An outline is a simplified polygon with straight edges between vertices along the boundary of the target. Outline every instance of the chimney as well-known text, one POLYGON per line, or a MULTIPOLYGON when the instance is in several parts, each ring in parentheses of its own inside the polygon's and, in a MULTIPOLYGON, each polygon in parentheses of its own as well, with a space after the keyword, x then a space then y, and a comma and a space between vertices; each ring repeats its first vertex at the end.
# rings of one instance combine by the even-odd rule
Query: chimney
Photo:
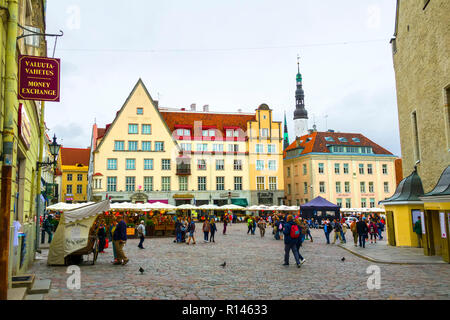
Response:
POLYGON ((242 109, 238 109, 238 113, 241 113, 242 111, 242 109))
POLYGON ((203 111, 206 112, 210 111, 209 110, 209 105, 204 105, 203 107, 203 111))
POLYGON ((194 103, 192 103, 190 107, 191 107, 191 111, 196 111, 196 104, 194 103))
POLYGON ((185 111, 186 109, 185 108, 181 108, 181 111, 185 111))

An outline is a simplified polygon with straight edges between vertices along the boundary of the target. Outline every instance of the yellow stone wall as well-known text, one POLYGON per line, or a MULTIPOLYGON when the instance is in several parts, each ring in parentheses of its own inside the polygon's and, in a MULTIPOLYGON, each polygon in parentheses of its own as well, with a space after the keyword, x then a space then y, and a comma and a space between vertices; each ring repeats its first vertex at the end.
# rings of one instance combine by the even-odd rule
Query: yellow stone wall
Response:
POLYGON ((247 126, 248 138, 248 150, 249 154, 248 158, 249 163, 248 170, 250 191, 257 191, 257 177, 264 177, 265 189, 269 189, 269 177, 277 177, 277 190, 283 190, 284 186, 283 163, 283 152, 282 129, 281 122, 273 122, 272 110, 256 109, 256 121, 249 122, 247 126), (275 160, 277 165, 276 170, 272 171, 268 169, 268 160, 275 160), (256 170, 256 160, 264 160, 264 170, 256 170), (264 128, 269 129, 269 135, 266 139, 260 136, 260 129, 264 128), (264 152, 260 154, 256 153, 256 144, 263 144, 264 152), (267 153, 269 144, 275 144, 275 153, 267 153))
POLYGON ((375 198, 375 207, 381 207, 378 202, 391 196, 394 192, 396 188, 395 175, 395 156, 372 156, 320 154, 309 154, 296 158, 284 160, 285 192, 288 202, 291 201, 291 205, 297 205, 297 199, 300 204, 310 201, 316 197, 320 196, 334 203, 337 203, 337 198, 342 198, 342 207, 345 207, 345 198, 351 198, 351 208, 361 208, 361 198, 366 198, 366 207, 370 208, 370 198, 375 198), (372 164, 373 174, 367 174, 367 164, 372 164), (341 182, 341 193, 336 193, 336 182, 341 182), (350 193, 345 193, 345 182, 350 182, 350 193), (360 182, 365 182, 365 186, 366 192, 360 192, 360 182), (340 174, 335 173, 335 163, 340 163, 340 174), (344 175, 344 163, 349 164, 349 173, 344 175), (364 174, 359 174, 359 163, 364 164, 364 174), (320 192, 320 181, 325 182, 325 192, 320 192), (319 174, 319 163, 324 163, 324 172, 319 174), (387 174, 382 174, 382 165, 387 164, 387 174), (373 182, 374 188, 374 192, 369 192, 369 182, 373 182), (389 192, 384 192, 384 182, 388 182, 389 192), (305 163, 307 167, 306 175, 302 170, 305 163), (304 183, 307 182, 307 193, 304 192, 304 183), (288 194, 288 184, 291 184, 291 194, 288 194), (288 166, 290 169, 290 177, 287 176, 288 166))
POLYGON ((412 114, 415 110, 417 114, 420 161, 418 172, 421 178, 425 193, 431 191, 436 184, 442 172, 450 163, 450 127, 448 97, 446 91, 450 86, 450 0, 431 0, 424 10, 424 1, 399 1, 395 43, 396 51, 393 55, 397 89, 397 98, 403 165, 403 176, 408 176, 413 170, 417 157, 415 153, 412 114))
MULTIPOLYGON (((424 208, 422 204, 412 205, 408 205, 386 205, 385 207, 386 211, 393 211, 394 223, 394 230, 395 234, 396 246, 418 247, 418 241, 417 234, 413 231, 412 214, 412 210, 419 210, 423 213, 424 208)), ((386 231, 386 236, 388 233, 386 231)))

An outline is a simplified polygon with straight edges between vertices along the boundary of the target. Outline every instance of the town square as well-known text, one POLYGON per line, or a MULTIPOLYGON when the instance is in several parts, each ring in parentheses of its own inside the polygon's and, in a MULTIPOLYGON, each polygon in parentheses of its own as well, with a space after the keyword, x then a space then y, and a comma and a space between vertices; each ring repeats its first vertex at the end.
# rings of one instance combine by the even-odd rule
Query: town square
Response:
POLYGON ((274 316, 273 302, 285 311, 302 301, 370 301, 425 300, 444 301, 450 298, 450 63, 450 0, 379 0, 375 1, 289 0, 204 1, 200 0, 130 1, 0 0, 0 74, 1 181, 0 186, 0 301, 141 301, 151 304, 173 301, 171 311, 180 316, 274 316))

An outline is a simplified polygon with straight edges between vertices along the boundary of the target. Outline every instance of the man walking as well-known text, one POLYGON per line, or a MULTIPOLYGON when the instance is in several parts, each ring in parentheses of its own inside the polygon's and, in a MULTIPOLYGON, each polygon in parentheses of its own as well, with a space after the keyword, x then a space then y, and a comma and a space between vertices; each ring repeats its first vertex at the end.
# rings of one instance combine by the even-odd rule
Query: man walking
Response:
POLYGON ((339 236, 340 242, 341 243, 343 243, 342 237, 341 235, 342 227, 338 220, 334 220, 334 240, 332 244, 335 244, 336 241, 339 236))
POLYGON ((365 248, 365 243, 368 232, 368 227, 365 221, 365 219, 367 218, 363 217, 357 222, 356 226, 359 239, 359 246, 365 248))
POLYGON ((330 244, 330 235, 333 229, 331 225, 330 221, 327 220, 325 223, 324 227, 324 231, 327 242, 327 244, 330 244))
POLYGON ((297 225, 293 221, 293 215, 288 215, 286 223, 283 228, 284 237, 285 251, 284 262, 284 266, 289 266, 289 254, 292 250, 298 269, 301 265, 297 248, 297 244, 299 240, 300 234, 300 230, 297 225))
MULTIPOLYGON (((49 237, 48 239, 48 243, 51 243, 53 235, 52 230, 52 222, 51 224, 52 219, 52 215, 50 213, 45 220, 43 222, 43 231, 47 233, 49 237)), ((42 237, 41 242, 42 243, 44 243, 44 237, 42 237)), ((45 233, 44 234, 45 236, 45 233)))
POLYGON ((145 231, 144 220, 142 220, 137 228, 138 236, 140 239, 140 243, 139 241, 138 247, 141 249, 146 249, 143 247, 143 243, 145 238, 145 231))
POLYGON ((419 216, 418 219, 414 225, 413 231, 417 234, 418 242, 418 248, 421 248, 422 246, 422 229, 421 216, 419 216))
POLYGON ((258 225, 260 232, 261 238, 264 237, 265 234, 266 224, 265 220, 262 218, 261 217, 258 223, 258 225))
POLYGON ((247 221, 248 227, 247 235, 248 233, 252 231, 253 223, 252 224, 252 219, 249 217, 247 221))
POLYGON ((193 241, 193 244, 196 244, 195 237, 194 238, 195 228, 195 223, 196 222, 192 221, 191 217, 188 217, 188 224, 187 231, 189 234, 188 241, 186 243, 188 246, 192 238, 193 241))
POLYGON ((129 260, 125 255, 123 248, 127 240, 127 236, 126 231, 127 227, 125 222, 123 221, 123 217, 118 215, 117 219, 118 223, 114 232, 113 236, 113 240, 115 244, 116 247, 117 261, 115 264, 120 264, 124 265, 128 263, 129 260))

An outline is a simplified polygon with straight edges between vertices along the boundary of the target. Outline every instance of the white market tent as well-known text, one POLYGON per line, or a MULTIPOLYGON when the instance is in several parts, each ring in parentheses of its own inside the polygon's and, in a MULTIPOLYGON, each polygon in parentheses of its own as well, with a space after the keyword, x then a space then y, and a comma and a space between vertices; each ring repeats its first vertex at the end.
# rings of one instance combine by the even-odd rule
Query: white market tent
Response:
POLYGON ((222 206, 218 209, 223 210, 248 210, 247 208, 233 204, 228 204, 223 206, 222 206))
POLYGON ((50 265, 65 265, 65 257, 79 250, 84 248, 88 245, 90 229, 98 215, 110 210, 110 205, 109 200, 105 200, 98 203, 93 203, 68 211, 62 213, 60 220, 52 241, 50 244, 47 263, 50 265))
POLYGON ((89 205, 93 204, 94 202, 81 203, 77 203, 73 204, 69 203, 59 202, 59 203, 49 206, 46 209, 50 211, 62 211, 62 212, 79 208, 89 205))

